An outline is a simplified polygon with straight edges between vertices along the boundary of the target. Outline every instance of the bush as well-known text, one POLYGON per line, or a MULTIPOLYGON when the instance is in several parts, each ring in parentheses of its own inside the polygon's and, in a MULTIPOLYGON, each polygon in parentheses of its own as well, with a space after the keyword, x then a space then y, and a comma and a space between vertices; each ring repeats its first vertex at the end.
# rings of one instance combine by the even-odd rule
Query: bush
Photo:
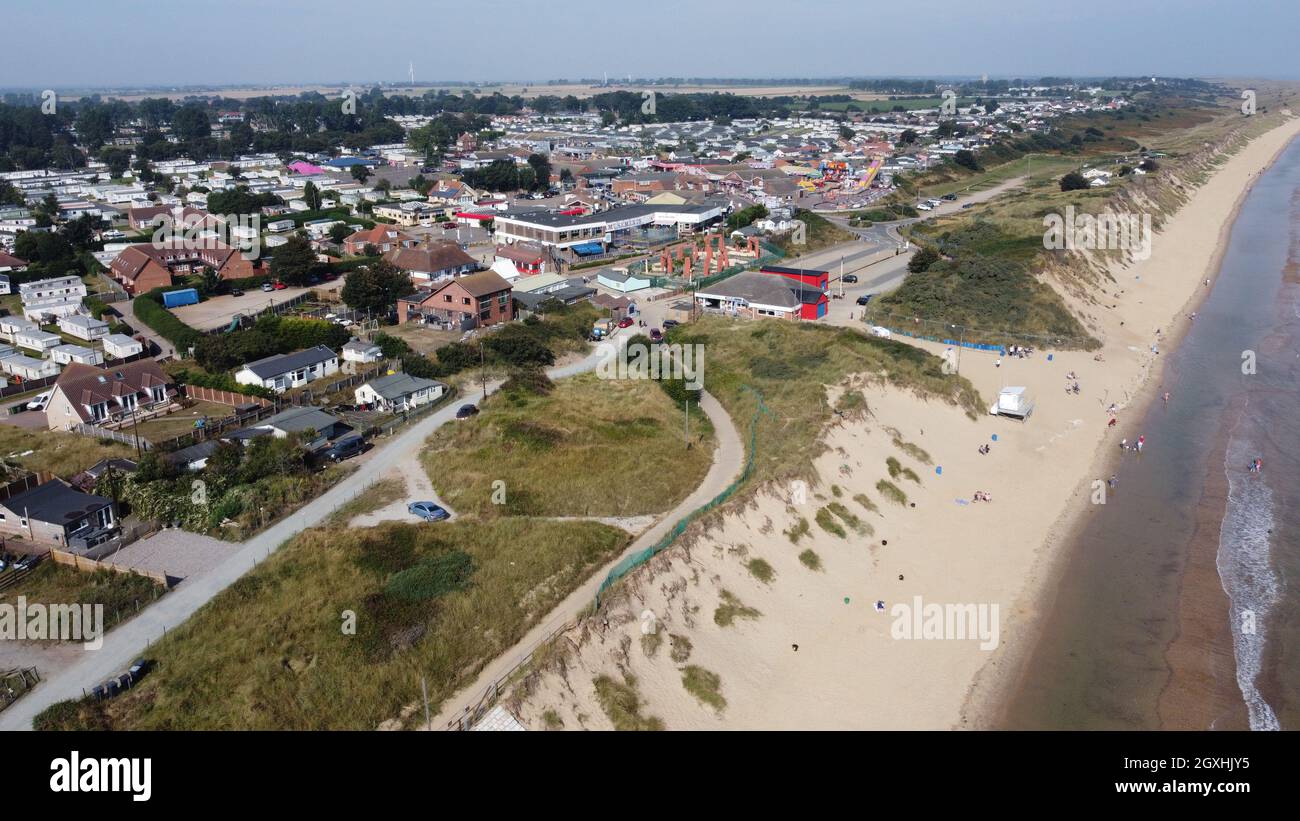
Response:
POLYGON ((1078 172, 1070 172, 1062 177, 1059 183, 1060 190, 1064 192, 1075 190, 1085 190, 1090 188, 1090 183, 1078 172))

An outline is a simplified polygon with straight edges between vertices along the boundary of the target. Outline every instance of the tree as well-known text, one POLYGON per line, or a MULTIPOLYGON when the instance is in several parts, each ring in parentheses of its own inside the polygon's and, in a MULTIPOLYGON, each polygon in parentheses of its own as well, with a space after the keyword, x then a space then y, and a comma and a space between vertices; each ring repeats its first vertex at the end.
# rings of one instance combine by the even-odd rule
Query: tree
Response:
POLYGON ((922 246, 911 258, 908 263, 908 270, 912 273, 920 273, 926 271, 932 265, 940 259, 940 256, 934 248, 927 246, 922 246))
POLYGON ((308 240, 300 236, 295 235, 288 238, 285 244, 275 249, 271 262, 271 272, 281 281, 290 285, 305 285, 312 271, 317 263, 316 254, 308 240))
POLYGON ((956 131, 955 123, 951 120, 943 120, 938 123, 936 134, 939 138, 945 138, 953 136, 956 131))
POLYGON ((182 106, 172 118, 174 131, 181 141, 188 142, 208 138, 211 134, 211 128, 207 110, 203 105, 195 103, 182 106))
POLYGON ((1082 190, 1090 188, 1090 182, 1078 172, 1070 172, 1061 178, 1059 182, 1060 190, 1064 192, 1075 190, 1082 190))
POLYGON ((912 129, 905 129, 900 135, 898 142, 899 145, 909 145, 915 143, 918 138, 918 133, 912 129))
POLYGON ((535 175, 534 188, 543 190, 549 187, 552 170, 551 164, 547 156, 539 153, 534 153, 529 156, 527 160, 535 175))
POLYGON ((330 238, 336 243, 340 244, 351 234, 350 230, 346 224, 339 222, 330 227, 329 234, 330 238))
POLYGON ((106 163, 109 169, 110 176, 113 178, 121 178, 129 167, 130 161, 130 152, 123 149, 117 149, 105 149, 100 156, 102 161, 106 163))
POLYGON ((841 125, 838 130, 839 138, 845 140, 851 140, 856 136, 856 132, 851 128, 846 125, 841 125))
POLYGON ((308 206, 309 210, 315 211, 321 209, 322 197, 319 189, 313 182, 309 181, 304 185, 304 200, 308 206))
POLYGON ((372 173, 368 167, 364 165, 353 165, 350 172, 353 179, 363 183, 372 176, 372 173))
POLYGON ((980 171, 982 169, 976 158, 975 153, 967 149, 963 149, 956 152, 954 158, 954 162, 958 165, 969 169, 973 171, 980 171))
POLYGON ((358 268, 348 275, 340 292, 343 300, 350 308, 384 314, 394 307, 398 299, 414 291, 409 275, 386 260, 381 260, 358 268))

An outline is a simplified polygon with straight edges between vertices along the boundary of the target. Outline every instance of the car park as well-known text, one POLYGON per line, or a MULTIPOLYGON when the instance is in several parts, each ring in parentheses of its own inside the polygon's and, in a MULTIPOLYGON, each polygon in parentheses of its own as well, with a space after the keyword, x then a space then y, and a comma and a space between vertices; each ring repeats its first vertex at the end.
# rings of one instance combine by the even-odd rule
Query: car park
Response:
POLYGON ((456 419, 465 419, 470 417, 479 413, 478 407, 472 404, 466 404, 457 409, 455 416, 456 419))
POLYGON ((430 522, 442 521, 450 518, 449 512, 444 508, 431 501, 419 501, 408 504, 408 512, 430 522))

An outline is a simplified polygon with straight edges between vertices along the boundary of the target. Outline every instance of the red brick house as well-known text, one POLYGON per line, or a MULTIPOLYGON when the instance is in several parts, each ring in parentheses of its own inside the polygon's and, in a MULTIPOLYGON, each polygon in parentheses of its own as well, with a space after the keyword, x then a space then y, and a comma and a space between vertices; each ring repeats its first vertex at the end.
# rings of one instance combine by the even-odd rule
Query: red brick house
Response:
POLYGON ((222 280, 246 279, 260 274, 260 263, 245 258, 239 250, 219 242, 206 240, 199 244, 211 247, 194 248, 183 242, 158 245, 147 243, 134 244, 123 250, 110 264, 110 274, 132 295, 144 293, 154 288, 171 286, 173 274, 185 275, 206 267, 215 270, 222 280))
POLYGON ((359 231, 345 238, 343 243, 344 251, 350 255, 362 255, 366 245, 372 245, 377 248, 380 254, 386 254, 398 248, 407 248, 416 246, 419 242, 417 238, 410 235, 391 225, 378 224, 372 229, 359 231))
POLYGON ((489 326, 513 320, 515 316, 511 285, 494 271, 482 271, 461 277, 446 279, 400 299, 397 304, 399 323, 424 321, 451 326, 458 329, 489 326))

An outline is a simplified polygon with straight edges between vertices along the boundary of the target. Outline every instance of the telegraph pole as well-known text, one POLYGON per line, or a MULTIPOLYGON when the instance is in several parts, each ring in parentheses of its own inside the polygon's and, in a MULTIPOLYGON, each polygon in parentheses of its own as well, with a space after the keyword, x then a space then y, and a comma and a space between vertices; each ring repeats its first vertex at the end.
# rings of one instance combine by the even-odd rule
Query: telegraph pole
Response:
POLYGON ((481 374, 481 378, 483 393, 483 400, 487 399, 486 385, 485 362, 484 342, 480 339, 481 374))

